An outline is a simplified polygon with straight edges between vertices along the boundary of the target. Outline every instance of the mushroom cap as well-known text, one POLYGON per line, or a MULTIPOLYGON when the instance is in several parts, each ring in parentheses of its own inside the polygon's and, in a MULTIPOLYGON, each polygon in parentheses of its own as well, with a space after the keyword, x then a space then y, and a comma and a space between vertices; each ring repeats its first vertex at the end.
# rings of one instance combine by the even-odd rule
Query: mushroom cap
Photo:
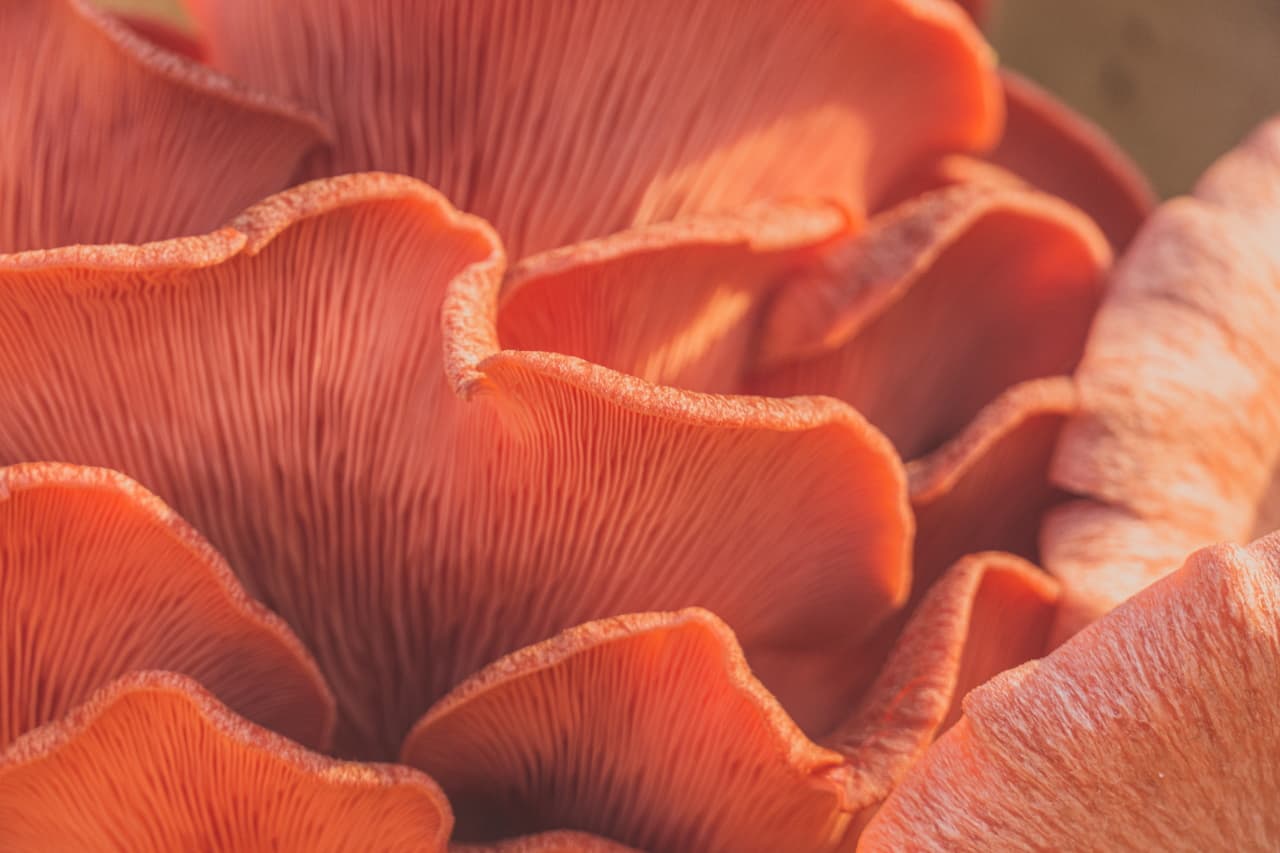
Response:
MULTIPOLYGON (((500 659, 456 688, 417 722, 402 746, 401 758, 439 780, 457 811, 459 838, 490 841, 554 827, 575 827, 647 850, 845 850, 865 821, 936 734, 956 718, 961 695, 1002 669, 1043 653, 1056 602, 1057 587, 1048 576, 1010 555, 983 554, 958 562, 930 592, 907 624, 880 677, 844 722, 820 744, 808 739, 755 676, 728 626, 705 610, 634 614, 585 624, 500 659)), ((851 654, 844 666, 855 669, 859 662, 851 654)))
POLYGON ((1003 673, 969 694, 963 705, 964 715, 910 771, 869 825, 858 849, 870 853, 904 849, 987 850, 1271 850, 1280 845, 1280 739, 1280 549, 1280 536, 1272 535, 1246 548, 1224 545, 1194 553, 1180 570, 1142 591, 1043 659, 1003 673))
MULTIPOLYGON (((288 185, 308 152, 325 143, 330 131, 321 120, 281 98, 253 90, 187 58, 158 46, 88 0, 0 0, 0 126, 5 128, 4 144, 0 146, 0 254, 76 244, 133 243, 199 233, 217 228, 249 204, 288 185)), ((153 26, 143 31, 170 49, 188 47, 153 26)))
POLYGON ((29 463, 0 469, 0 653, 6 657, 0 680, 0 749, 27 730, 57 720, 99 688, 130 671, 163 668, 194 677, 242 716, 315 748, 328 748, 335 721, 334 701, 310 656, 279 618, 251 599, 213 548, 158 498, 116 471, 63 464, 29 463))
POLYGON ((137 851, 141 853, 197 849, 345 851, 444 851, 453 820, 447 802, 431 779, 407 767, 337 762, 308 751, 235 715, 190 679, 166 672, 139 672, 115 681, 60 721, 28 733, 0 754, 0 848, 9 851, 137 851))
MULTIPOLYGON (((493 232, 408 176, 362 175, 316 181, 271 198, 210 235, 132 247, 80 247, 0 256, 0 460, 49 457, 110 465, 144 481, 210 538, 253 595, 280 614, 313 653, 340 706, 338 749, 342 755, 388 756, 429 705, 490 660, 576 624, 614 614, 704 604, 729 622, 752 658, 783 652, 830 669, 844 652, 852 612, 864 636, 872 633, 908 595, 911 526, 903 468, 888 443, 847 405, 825 398, 770 399, 700 393, 658 385, 560 353, 503 349, 497 335, 505 258, 493 232)), ((801 206, 741 220, 736 239, 708 248, 707 228, 666 234, 663 252, 645 254, 637 245, 601 263, 633 263, 650 270, 650 282, 721 251, 744 277, 770 271, 774 254, 793 257, 848 225, 840 212, 801 206)), ((847 710, 834 693, 812 712, 815 730, 847 710)), ((828 693, 791 678, 783 699, 828 693)), ((608 279, 585 271, 574 278, 603 290, 608 279)), ((778 681, 787 668, 761 665, 766 684, 778 681)))
POLYGON ((1066 424, 1051 472, 1055 484, 1082 500, 1053 511, 1043 532, 1045 567, 1064 581, 1069 597, 1057 633, 1064 638, 1158 578, 1176 569, 1190 551, 1221 541, 1242 541, 1269 532, 1280 519, 1268 515, 1268 494, 1274 499, 1280 450, 1280 362, 1274 342, 1280 325, 1280 119, 1272 119, 1208 171, 1191 196, 1166 202, 1151 218, 1117 265, 1078 371, 1082 408, 1066 424))
POLYGON ((255 0, 187 0, 218 69, 310 106, 339 129, 332 155, 313 162, 313 176, 377 169, 413 175, 437 187, 460 208, 491 220, 514 259, 640 225, 738 209, 753 201, 802 197, 834 198, 859 218, 897 175, 936 151, 981 149, 994 143, 1001 123, 1001 98, 991 53, 960 8, 934 0, 793 0, 784 4, 693 0, 589 0, 562 7, 494 0, 421 3, 403 0, 307 0, 286 5, 255 0))

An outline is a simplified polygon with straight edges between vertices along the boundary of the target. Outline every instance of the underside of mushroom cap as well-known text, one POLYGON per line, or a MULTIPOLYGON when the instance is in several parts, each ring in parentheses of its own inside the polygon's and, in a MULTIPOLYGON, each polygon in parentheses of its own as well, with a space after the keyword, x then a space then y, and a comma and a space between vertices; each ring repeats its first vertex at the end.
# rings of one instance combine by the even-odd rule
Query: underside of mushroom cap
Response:
POLYGON ((0 0, 0 125, 6 129, 0 144, 0 253, 91 243, 133 243, 204 232, 218 227, 249 204, 290 184, 307 153, 325 143, 330 130, 317 118, 276 97, 258 93, 148 41, 86 0, 0 0))
POLYGON ((807 738, 752 673, 730 629, 703 610, 628 615, 586 624, 501 659, 458 687, 424 716, 407 736, 400 758, 438 779, 457 810, 460 838, 493 839, 554 827, 574 827, 653 851, 843 850, 910 764, 954 716, 960 695, 997 672, 1043 653, 1057 588, 1045 574, 1009 555, 983 554, 959 562, 933 590, 908 624, 882 675, 842 726, 820 746, 807 738))
POLYGON ((25 735, 0 754, 0 848, 17 853, 56 850, 103 851, 127 850, 148 853, 193 849, 347 851, 445 851, 453 819, 439 788, 427 776, 402 766, 336 762, 306 750, 233 714, 190 679, 170 673, 141 671, 111 683, 65 718, 25 735))
POLYGON ((951 438, 1006 389, 1027 380, 1070 373, 1080 356, 1111 256, 1103 236, 1081 212, 1049 196, 1023 188, 983 184, 952 187, 921 196, 873 219, 865 230, 828 247, 823 266, 784 285, 766 319, 757 371, 748 388, 766 394, 824 393, 849 402, 889 436, 905 459, 914 460, 951 438))
POLYGON ((400 758, 440 779, 457 813, 459 838, 481 840, 559 825, 589 830, 649 850, 717 850, 824 849, 840 836, 848 822, 840 756, 807 741, 749 671, 729 628, 707 612, 694 609, 673 613, 629 615, 584 625, 495 662, 441 701, 410 731, 400 758))
MULTIPOLYGON (((911 526, 903 468, 883 437, 845 405, 826 398, 770 399, 699 394, 654 384, 561 354, 503 350, 496 338, 503 255, 492 231, 407 176, 363 175, 319 181, 271 198, 211 235, 136 247, 81 247, 0 257, 0 374, 0 451, 15 458, 56 458, 115 467, 145 482, 210 538, 253 594, 282 615, 316 657, 340 706, 339 751, 385 757, 431 703, 490 660, 573 625, 614 614, 697 604, 713 607, 735 629, 750 657, 784 652, 825 665, 840 655, 852 612, 870 634, 908 594, 911 526)), ((736 251, 791 253, 824 237, 804 213, 793 230, 769 220, 736 251)), ((814 711, 814 727, 844 711, 835 695, 800 682, 787 689, 828 702, 814 711)))
POLYGON ((731 3, 719 0, 594 0, 563 5, 499 0, 454 0, 424 4, 410 0, 309 0, 285 5, 254 0, 187 0, 209 42, 211 63, 245 80, 310 105, 339 128, 334 155, 314 164, 317 174, 376 169, 412 174, 440 188, 457 206, 491 220, 515 258, 649 223, 733 210, 757 200, 831 196, 859 217, 897 174, 937 151, 982 149, 996 142, 1001 118, 999 87, 989 49, 960 9, 942 0, 798 0, 786 3, 731 3))
POLYGON ((117 472, 62 464, 30 463, 0 469, 0 652, 5 659, 0 680, 0 749, 25 731, 56 720, 99 688, 129 671, 163 668, 196 678, 240 715, 314 748, 327 749, 334 730, 335 704, 313 660, 279 619, 248 597, 213 547, 156 497, 117 472))

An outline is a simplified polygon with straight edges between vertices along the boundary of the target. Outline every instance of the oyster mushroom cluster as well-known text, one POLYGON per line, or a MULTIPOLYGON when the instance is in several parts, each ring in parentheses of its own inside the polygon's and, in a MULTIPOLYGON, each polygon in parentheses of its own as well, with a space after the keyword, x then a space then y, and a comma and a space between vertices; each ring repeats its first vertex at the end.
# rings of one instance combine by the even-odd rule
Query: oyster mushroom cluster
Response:
POLYGON ((1141 174, 1100 132, 1027 81, 998 68, 975 23, 986 4, 912 0, 187 0, 195 35, 74 0, 0 0, 0 850, 813 851, 1092 849, 1273 849, 1280 844, 1280 541, 1280 355, 1280 123, 1268 123, 1210 170, 1191 196, 1157 206, 1141 174))

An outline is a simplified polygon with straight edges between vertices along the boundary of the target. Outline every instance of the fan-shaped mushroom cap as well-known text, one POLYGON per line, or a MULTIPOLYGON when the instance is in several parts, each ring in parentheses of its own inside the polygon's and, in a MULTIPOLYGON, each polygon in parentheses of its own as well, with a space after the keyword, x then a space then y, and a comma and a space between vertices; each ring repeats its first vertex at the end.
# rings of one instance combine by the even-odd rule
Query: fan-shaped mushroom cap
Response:
POLYGON ((908 464, 909 488, 917 525, 913 562, 916 589, 926 588, 945 568, 968 553, 994 548, 1034 561, 1039 560, 1038 529, 1045 513, 1062 503, 1066 495, 1050 481, 1051 462, 1066 418, 1078 411, 1079 396, 1072 379, 1063 375, 1023 382, 1008 389, 984 408, 960 434, 933 452, 908 464))
POLYGON ((873 220, 866 230, 829 248, 824 268, 786 284, 766 321, 759 372, 748 387, 765 394, 826 393, 851 403, 889 436, 906 460, 919 457, 955 435, 1005 389, 1026 380, 1069 373, 1080 357, 1110 257, 1105 241, 1090 221, 1073 208, 1046 195, 1016 188, 973 185, 949 188, 914 199, 873 220))
POLYGON ((674 613, 629 615, 583 625, 496 662, 447 696, 416 725, 407 738, 400 759, 441 779, 457 813, 459 838, 483 840, 558 825, 588 829, 650 850, 821 849, 841 837, 849 821, 841 756, 807 741, 750 672, 727 626, 707 612, 693 609, 674 613))
POLYGON ((315 748, 327 748, 335 719, 334 702, 311 658, 279 619, 248 597, 213 547, 151 493, 114 471, 58 464, 34 463, 0 469, 0 655, 0 749, 25 731, 58 719, 96 690, 127 671, 164 668, 194 677, 246 718, 315 748))
POLYGON ((1051 621, 1055 588, 1050 578, 1013 557, 990 554, 962 560, 932 591, 909 624, 881 677, 846 723, 820 746, 806 738, 751 672, 728 626, 704 610, 629 615, 583 625, 499 660, 457 688, 418 722, 405 741, 401 759, 430 773, 442 783, 458 814, 460 839, 490 839, 557 826, 573 826, 654 851, 842 850, 911 762, 954 715, 959 694, 1005 667, 1042 653, 1051 621))
MULTIPOLYGON (((313 652, 340 703, 339 748, 346 754, 387 755, 432 702, 490 660, 583 621, 619 613, 705 604, 731 624, 751 657, 785 651, 795 659, 834 663, 843 642, 874 631, 907 596, 911 528, 904 471, 884 438, 844 404, 825 398, 766 399, 699 394, 654 384, 561 354, 500 349, 496 313, 505 259, 484 223, 456 212, 435 192, 408 177, 364 175, 315 182, 270 199, 213 235, 135 247, 87 247, 0 257, 0 452, 19 458, 55 458, 109 465, 144 480, 211 539, 254 595, 283 616, 313 652)), ((767 219, 768 240, 745 238, 730 251, 758 256, 739 271, 769 270, 773 253, 793 254, 847 221, 804 208, 790 226, 767 219)), ((670 239, 670 258, 699 259, 670 239)), ((827 695, 797 682, 796 695, 827 695)))
POLYGON ((968 556, 954 564, 926 593, 897 638, 880 673, 851 716, 822 742, 846 756, 852 771, 861 819, 868 818, 934 739, 959 718, 961 701, 969 691, 1001 672, 1044 654, 1058 601, 1058 585, 1038 568, 1012 555, 990 552, 968 556))
POLYGON ((1064 637, 1177 566, 1193 549, 1224 540, 1242 541, 1269 531, 1268 494, 1274 493, 1280 450, 1280 357, 1274 344, 1280 331, 1280 121, 1265 125, 1206 174, 1191 197, 1168 202, 1155 214, 1118 265, 1079 369, 1083 408, 1065 427, 1052 472, 1055 483, 1085 500, 1060 509, 1048 519, 1043 536, 1045 567, 1063 579, 1070 605, 1063 608, 1059 634, 1064 637))
POLYGON ((969 694, 963 717, 911 770, 868 827, 859 850, 869 852, 927 849, 963 851, 1044 850, 1273 850, 1280 846, 1280 665, 1280 536, 1273 535, 1246 548, 1222 546, 1191 555, 1183 569, 1147 588, 1043 659, 1003 674, 969 694))
POLYGON ((989 50, 960 9, 940 0, 794 0, 784 3, 740 3, 715 0, 592 0, 562 6, 502 0, 421 3, 414 0, 309 0, 288 4, 242 0, 189 0, 188 4, 209 41, 211 63, 236 76, 310 105, 339 128, 334 156, 314 165, 321 174, 376 169, 412 174, 440 188, 454 203, 493 222, 514 258, 649 223, 738 208, 757 199, 833 197, 857 214, 908 166, 939 151, 980 148, 994 143, 1000 124, 1000 93, 989 50))
POLYGON ((164 852, 179 850, 240 850, 373 851, 428 853, 445 850, 452 820, 448 804, 433 781, 407 767, 334 762, 237 717, 188 678, 161 671, 129 675, 107 686, 63 720, 26 734, 0 755, 0 848, 14 853, 58 850, 164 852))
POLYGON ((325 141, 328 131, 320 120, 281 100, 252 92, 215 72, 154 46, 87 0, 0 0, 0 163, 0 253, 84 243, 139 242, 206 231, 218 227, 250 203, 289 184, 306 153, 325 141))
POLYGON ((820 260, 823 248, 851 233, 849 218, 831 204, 761 202, 729 215, 713 215, 637 228, 527 257, 509 271, 503 285, 498 308, 498 336, 504 348, 551 351, 581 358, 654 383, 703 392, 742 393, 755 354, 758 328, 780 284, 820 260))

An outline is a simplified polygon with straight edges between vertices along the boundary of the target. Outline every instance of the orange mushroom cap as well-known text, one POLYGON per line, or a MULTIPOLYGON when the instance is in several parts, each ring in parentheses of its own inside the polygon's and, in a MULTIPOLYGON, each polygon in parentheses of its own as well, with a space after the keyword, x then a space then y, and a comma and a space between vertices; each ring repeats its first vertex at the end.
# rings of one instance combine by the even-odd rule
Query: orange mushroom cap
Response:
POLYGON ((1029 80, 1005 68, 1000 75, 1006 106, 1006 124, 998 145, 988 156, 990 161, 1026 179, 1036 187, 1078 206, 1096 222, 1117 251, 1125 249, 1157 205, 1157 196, 1141 170, 1103 130, 1029 80))
POLYGON ((933 452, 907 464, 910 495, 917 526, 913 563, 916 592, 926 589, 946 567, 966 554, 994 548, 1034 561, 1039 559, 1039 525, 1046 512, 1062 504, 1066 496, 1050 479, 1051 461, 1067 418, 1079 409, 1079 396, 1072 379, 1061 375, 1025 381, 1008 389, 985 407, 961 433, 933 452))
MULTIPOLYGON (((190 0, 210 37, 209 59, 338 123, 331 148, 322 122, 155 49, 79 0, 0 1, 0 33, 58 58, 45 93, 25 60, 1 62, 0 116, 20 143, 0 151, 0 253, 0 328, 0 462, 49 457, 125 469, 159 491, 222 547, 247 587, 297 629, 338 691, 342 753, 386 756, 425 709, 402 746, 405 759, 438 773, 459 804, 462 833, 498 851, 621 850, 604 836, 655 849, 849 849, 899 779, 920 761, 863 846, 941 838, 964 846, 983 836, 982 797, 1030 843, 1123 842, 1116 809, 1081 835, 1096 771, 1166 798, 1143 829, 1170 844, 1221 733, 1245 741, 1238 721, 1186 699, 1205 672, 1228 704, 1276 682, 1271 574, 1280 541, 1199 559, 1246 578, 1224 595, 1206 570, 1158 587, 1043 664, 987 685, 938 747, 968 688, 1045 651, 1057 584, 1012 555, 964 552, 997 546, 1035 557, 1035 519, 1053 507, 1045 550, 1073 599, 1060 624, 1161 572, 1187 542, 1276 521, 1280 368, 1265 346, 1278 261, 1280 133, 1266 128, 1135 243, 1075 387, 1071 384, 1114 245, 1126 245, 1150 205, 1150 192, 1120 153, 1026 81, 1005 77, 1009 128, 985 165, 974 158, 996 142, 1002 109, 990 56, 964 15, 986 5, 915 0, 726 4, 721 0, 590 0, 575 4, 386 0, 190 0), (1089 664, 1125 672, 1144 665, 1101 722, 1057 710, 1089 664), (1115 708, 1146 711, 1140 735, 1174 729, 1176 787, 1148 774, 1169 741, 1106 755, 1077 730, 1128 737, 1115 708), (1047 769, 1026 758, 1030 736, 1005 753, 989 748, 992 721, 1027 702, 1039 731, 1065 730, 1047 769), (493 228, 408 177, 368 174, 318 181, 268 199, 214 232, 231 210, 290 180, 307 153, 305 174, 376 166, 429 178, 493 228), (1188 649, 1187 629, 1223 633, 1205 668, 1140 645, 1159 628, 1188 649), (1069 793, 1045 811, 999 791, 1031 768, 1069 793), (958 803, 956 823, 913 806, 933 783, 958 803), (1155 318, 1153 338, 1114 345, 1138 308, 1155 318), (1125 572, 1106 576, 1087 559, 1119 541, 1125 572), (1191 280, 1207 271, 1250 279, 1225 296, 1191 280), (72 242, 136 241, 201 231, 204 237, 18 252, 72 242), (901 192, 956 183, 882 214, 873 213, 901 192), (103 159, 134 144, 154 157, 122 169, 103 159), (1099 220, 1027 188, 1018 177, 1059 192, 1099 220), (1149 669, 1175 686, 1152 701, 1149 669), (1209 396, 1204 365, 1228 370, 1209 396), (1191 342, 1192 366, 1167 352, 1191 342), (191 170, 175 194, 155 190, 191 170)), ((182 677, 132 675, 0 756, 0 845, 249 846, 443 848, 452 819, 438 789, 415 773, 322 761, 240 721, 182 677)), ((13 732, 50 720, 117 671, 158 665, 195 675, 243 712, 312 742, 326 740, 332 708, 309 662, 280 625, 243 598, 208 545, 132 485, 94 468, 0 468, 0 551, 43 584, 111 530, 146 540, 105 574, 118 598, 75 584, 25 610, 27 590, 0 578, 20 663, 30 624, 82 607, 85 638, 40 636, 40 651, 141 635, 146 648, 32 670, 11 689, 13 732), (169 609, 124 606, 168 590, 191 563, 169 609), (131 631, 93 630, 108 617, 131 631)), ((1276 791, 1250 743, 1240 820, 1276 791)), ((1257 819, 1245 844, 1280 834, 1257 819)), ((181 53, 203 49, 153 31, 181 53)))
POLYGON ((982 180, 926 193, 872 219, 864 232, 839 235, 821 246, 806 268, 784 280, 763 314, 755 367, 745 387, 763 394, 827 393, 850 402, 886 433, 907 459, 917 526, 914 560, 917 594, 965 553, 998 548, 1038 562, 1037 535, 1043 513, 1066 497, 1048 475, 1052 454, 1066 417, 1078 408, 1078 397, 1067 375, 1078 361, 1101 293, 1111 254, 1099 230, 1075 208, 1014 182, 982 180))
POLYGON ((187 0, 208 41, 214 66, 310 106, 339 128, 334 155, 314 164, 315 175, 375 169, 411 174, 437 187, 459 207, 491 220, 515 258, 644 224, 736 209, 754 200, 831 196, 859 216, 899 173, 937 151, 981 149, 995 143, 1002 105, 990 52, 961 9, 940 0, 797 0, 785 3, 740 3, 717 0, 594 0, 562 6, 498 1, 312 0, 287 4, 242 0, 187 0))
MULTIPOLYGON (((700 394, 659 386, 560 354, 502 350, 496 336, 503 255, 491 231, 409 177, 364 175, 317 182, 271 198, 213 235, 135 247, 84 247, 0 257, 0 452, 11 458, 57 458, 111 465, 146 482, 209 536, 254 595, 282 615, 315 655, 340 704, 339 748, 344 754, 387 755, 429 704, 488 661, 577 623, 612 614, 699 604, 714 608, 735 629, 751 657, 786 651, 796 659, 833 664, 853 613, 867 636, 907 597, 911 529, 904 471, 886 441, 846 405, 826 398, 767 399, 700 394)), ((845 218, 802 210, 761 214, 759 240, 748 235, 726 249, 743 275, 770 270, 772 253, 793 254, 845 225, 845 218)), ((693 226, 686 237, 666 235, 672 257, 697 260, 705 242, 693 226)), ((812 684, 794 683, 787 690, 824 697, 812 684)), ((843 712, 830 698, 815 720, 843 712)))
POLYGON ((86 0, 0 0, 0 168, 0 253, 84 243, 138 242, 201 232, 217 227, 250 203, 289 184, 305 153, 323 143, 329 131, 318 119, 277 98, 252 91, 204 67, 155 46, 86 0))
POLYGON ((898 635, 876 678, 848 718, 822 741, 846 757, 854 777, 861 819, 864 823, 928 746, 959 718, 960 701, 973 689, 999 673, 1046 653, 1059 595, 1058 585, 1038 568, 1012 555, 989 552, 967 556, 953 565, 930 587, 898 635))
POLYGON ((337 762, 308 751, 235 715, 188 678, 162 672, 143 672, 127 676, 102 689, 63 720, 28 733, 0 754, 0 848, 14 853, 57 850, 162 852, 182 850, 416 851, 444 851, 453 820, 448 804, 432 780, 407 767, 337 762))
POLYGON ((903 175, 879 202, 882 209, 940 188, 969 184, 1011 188, 1036 188, 1075 205, 1094 221, 1117 252, 1126 248, 1156 205, 1158 199, 1144 174, 1102 129, 1030 81, 1004 67, 999 75, 1005 106, 1005 124, 997 145, 990 152, 969 154, 950 150, 903 175))
POLYGON ((821 746, 806 738, 750 671, 730 629, 704 610, 629 615, 586 624, 497 661, 460 686, 425 715, 406 738, 401 758, 440 780, 457 813, 459 838, 492 839, 559 825, 584 829, 649 850, 842 850, 906 768, 950 716, 959 692, 1010 665, 1042 652, 1052 616, 1055 590, 1051 580, 1015 558, 984 554, 957 565, 933 591, 911 621, 884 674, 853 716, 821 746))
POLYGON ((1280 738, 1280 536, 1272 535, 1246 548, 1221 546, 1193 554, 1181 570, 1142 591, 1043 659, 1002 674, 967 696, 963 718, 916 763, 870 824, 858 849, 870 853, 904 850, 1273 850, 1280 844, 1280 738))
POLYGON ((1280 324, 1280 118, 1265 125, 1206 174, 1192 196, 1162 205, 1118 264, 1079 369, 1082 407, 1065 427, 1052 471, 1055 483, 1083 500, 1054 511, 1046 523, 1043 537, 1046 568, 1064 580, 1069 598, 1057 633, 1063 638, 1174 568, 1193 549, 1224 540, 1244 541, 1280 526, 1280 517, 1269 513, 1280 455, 1280 362, 1274 344, 1280 324))
POLYGON ((499 298, 497 334, 504 348, 554 352, 574 356, 653 383, 703 392, 742 393, 758 342, 758 329, 781 283, 820 261, 823 248, 849 235, 852 227, 847 216, 831 204, 760 202, 731 215, 713 215, 631 229, 610 236, 577 243, 523 259, 506 274, 499 298))
POLYGON ((1079 359, 1111 256, 1103 238, 1086 216, 1052 197, 1016 188, 972 185, 945 189, 922 196, 872 220, 865 232, 847 238, 828 249, 823 267, 787 283, 765 321, 759 368, 748 387, 765 394, 826 393, 849 402, 883 430, 908 461, 924 454, 955 434, 1005 389, 1022 381, 1069 373, 1079 359))
POLYGON ((121 474, 106 470, 57 464, 26 464, 0 469, 0 655, 0 749, 27 730, 58 719, 100 687, 126 672, 163 667, 197 679, 243 716, 313 747, 327 748, 334 724, 334 702, 309 655, 279 619, 247 596, 216 551, 157 498, 121 474))
POLYGON ((460 686, 420 720, 406 739, 400 759, 441 779, 457 813, 459 838, 486 839, 559 825, 590 830, 649 850, 742 849, 817 849, 841 837, 849 821, 841 756, 809 742, 753 677, 728 627, 706 611, 692 609, 673 613, 629 615, 583 625, 499 660, 460 686))

